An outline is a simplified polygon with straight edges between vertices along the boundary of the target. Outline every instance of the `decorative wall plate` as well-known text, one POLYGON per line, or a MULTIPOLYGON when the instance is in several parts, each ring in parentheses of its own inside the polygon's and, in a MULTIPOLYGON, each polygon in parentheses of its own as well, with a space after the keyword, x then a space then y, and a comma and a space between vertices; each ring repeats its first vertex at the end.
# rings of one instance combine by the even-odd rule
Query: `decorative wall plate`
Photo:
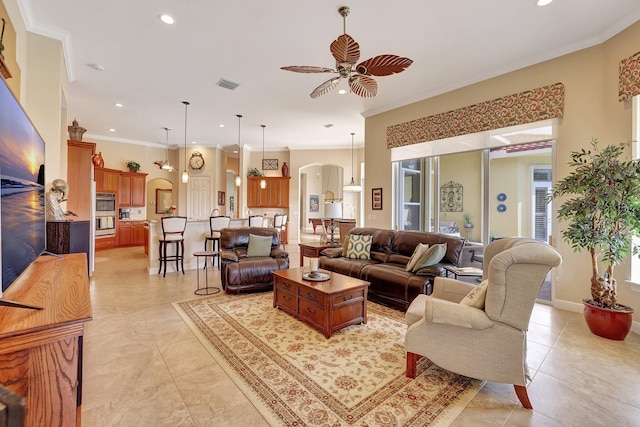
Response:
POLYGON ((502 193, 501 193, 497 195, 497 200, 500 201, 505 201, 507 198, 506 194, 502 193))
POLYGON ((506 209, 506 205, 502 204, 499 204, 497 207, 497 211, 500 212, 505 212, 507 208, 506 209))
POLYGON ((278 159, 263 159, 262 162, 262 169, 265 170, 278 170, 278 159))

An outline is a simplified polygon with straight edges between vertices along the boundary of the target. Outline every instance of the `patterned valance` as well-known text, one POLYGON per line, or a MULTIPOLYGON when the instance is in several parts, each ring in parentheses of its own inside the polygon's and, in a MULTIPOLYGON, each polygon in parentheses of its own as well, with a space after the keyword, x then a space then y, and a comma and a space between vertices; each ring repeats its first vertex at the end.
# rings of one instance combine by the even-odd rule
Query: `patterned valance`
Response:
POLYGON ((561 82, 551 85, 515 94, 470 106, 387 127, 387 148, 397 147, 496 129, 554 118, 559 118, 563 117, 564 101, 564 86, 561 82))
POLYGON ((640 94, 640 52, 637 53, 619 62, 619 75, 618 92, 620 101, 625 101, 630 99, 634 96, 640 94))

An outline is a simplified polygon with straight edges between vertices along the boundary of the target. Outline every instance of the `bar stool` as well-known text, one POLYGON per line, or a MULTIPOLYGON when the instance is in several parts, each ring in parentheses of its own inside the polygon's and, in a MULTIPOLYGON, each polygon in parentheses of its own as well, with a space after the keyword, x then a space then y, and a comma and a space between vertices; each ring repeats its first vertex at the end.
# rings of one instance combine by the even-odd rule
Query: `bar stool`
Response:
POLYGON ((281 215, 277 213, 274 217, 274 227, 278 232, 278 236, 283 250, 286 250, 285 243, 286 239, 285 232, 286 230, 285 225, 287 221, 287 215, 285 214, 281 215))
POLYGON ((200 295, 211 295, 216 294, 220 292, 220 288, 216 287, 209 287, 208 280, 207 257, 212 257, 212 259, 220 253, 212 251, 204 251, 195 252, 192 254, 196 257, 197 267, 197 289, 193 294, 200 295), (199 261, 200 257, 204 257, 205 283, 205 287, 201 288, 200 286, 199 271, 199 261))
MULTIPOLYGON (((210 234, 205 233, 204 250, 207 252, 208 242, 212 241, 211 247, 211 251, 220 251, 220 230, 229 226, 231 218, 228 216, 211 216, 210 219, 210 234)), ((218 263, 218 269, 220 269, 220 256, 218 252, 216 256, 218 263)), ((214 262, 212 257, 212 266, 214 262)))
POLYGON ((161 222, 163 237, 159 239, 159 254, 160 268, 158 274, 164 269, 163 277, 166 277, 167 261, 176 260, 176 271, 180 270, 179 266, 181 266, 184 275, 184 267, 183 263, 184 259, 184 232, 186 227, 187 219, 186 217, 177 216, 173 217, 162 217, 161 222), (171 243, 175 244, 175 255, 167 255, 167 248, 171 243))

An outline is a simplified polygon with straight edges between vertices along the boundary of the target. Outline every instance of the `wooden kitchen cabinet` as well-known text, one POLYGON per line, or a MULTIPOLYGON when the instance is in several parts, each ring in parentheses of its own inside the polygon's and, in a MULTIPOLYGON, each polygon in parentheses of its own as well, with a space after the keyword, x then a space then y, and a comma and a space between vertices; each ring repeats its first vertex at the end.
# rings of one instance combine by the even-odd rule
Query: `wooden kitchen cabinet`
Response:
POLYGON ((67 143, 67 162, 68 166, 67 175, 67 183, 70 190, 68 195, 67 206, 67 210, 73 212, 79 216, 75 220, 89 220, 91 216, 91 207, 93 202, 91 199, 91 168, 93 167, 91 158, 95 151, 96 144, 87 142, 73 141, 69 140, 67 143))
POLYGON ((145 221, 126 221, 120 220, 118 223, 118 233, 117 231, 118 246, 142 246, 144 243, 144 229, 145 221))
POLYGON ((247 206, 250 208, 254 207, 269 208, 289 208, 289 189, 290 177, 247 177, 247 206), (267 184, 265 189, 260 189, 260 182, 263 178, 267 184))
POLYGON ((94 176, 96 184, 96 192, 111 193, 116 193, 118 190, 119 181, 119 177, 120 171, 111 169, 95 167, 94 172, 94 176))
POLYGON ((146 178, 147 174, 126 172, 120 172, 119 199, 119 206, 138 206, 143 207, 146 203, 146 178))

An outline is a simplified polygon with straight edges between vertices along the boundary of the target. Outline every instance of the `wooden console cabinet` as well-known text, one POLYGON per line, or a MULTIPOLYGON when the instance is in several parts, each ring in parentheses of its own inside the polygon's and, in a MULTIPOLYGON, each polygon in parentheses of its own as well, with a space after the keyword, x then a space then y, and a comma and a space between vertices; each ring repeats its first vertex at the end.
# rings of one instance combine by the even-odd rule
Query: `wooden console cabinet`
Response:
POLYGON ((82 391, 82 359, 84 323, 92 318, 86 254, 69 254, 59 257, 43 255, 31 264, 3 295, 3 299, 44 307, 43 311, 0 306, 0 383, 13 392, 25 398, 25 426, 81 426, 80 414, 82 391))

